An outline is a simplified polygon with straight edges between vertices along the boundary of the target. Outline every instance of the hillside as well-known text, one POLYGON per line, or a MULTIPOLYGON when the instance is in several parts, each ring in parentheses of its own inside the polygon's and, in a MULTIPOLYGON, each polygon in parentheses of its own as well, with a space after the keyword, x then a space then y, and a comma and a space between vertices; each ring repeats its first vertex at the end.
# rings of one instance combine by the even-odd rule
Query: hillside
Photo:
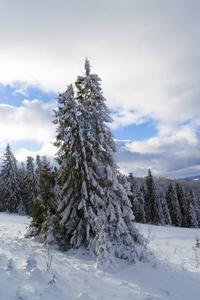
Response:
POLYGON ((196 238, 200 236, 199 229, 190 229, 170 227, 153 226, 137 224, 143 234, 150 238, 149 248, 156 257, 149 263, 139 263, 131 264, 125 261, 117 260, 117 265, 111 270, 104 271, 97 269, 94 257, 87 255, 81 250, 74 253, 72 251, 65 253, 56 250, 48 251, 46 247, 42 244, 33 239, 24 238, 25 229, 31 220, 26 217, 4 213, 0 213, 0 280, 1 284, 0 295, 0 299, 43 300, 55 300, 53 299, 71 300, 80 299, 89 300, 93 299, 98 300, 126 300, 164 299, 177 300, 195 300, 200 298, 200 291, 199 287, 200 277, 200 248, 195 248, 196 238), (47 265, 51 268, 47 271, 47 265), (29 259, 29 263, 27 266, 27 259, 29 259))

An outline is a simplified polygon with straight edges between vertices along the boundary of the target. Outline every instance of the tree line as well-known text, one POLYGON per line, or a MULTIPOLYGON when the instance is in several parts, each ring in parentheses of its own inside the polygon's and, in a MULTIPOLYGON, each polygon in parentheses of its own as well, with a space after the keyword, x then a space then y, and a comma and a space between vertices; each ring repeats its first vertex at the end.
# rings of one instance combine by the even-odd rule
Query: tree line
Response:
POLYGON ((169 225, 191 227, 196 227, 200 226, 199 199, 192 190, 186 195, 182 186, 171 181, 167 191, 158 188, 150 169, 146 178, 142 181, 136 178, 131 174, 127 176, 120 174, 113 154, 117 151, 111 130, 106 124, 112 122, 101 88, 100 79, 97 74, 92 74, 89 61, 85 60, 85 74, 78 76, 74 85, 70 84, 65 92, 57 96, 58 106, 54 113, 54 123, 57 129, 55 145, 58 150, 56 157, 59 168, 53 168, 46 157, 41 158, 37 155, 34 166, 34 159, 29 156, 25 166, 18 167, 17 162, 8 143, 6 150, 0 176, 1 200, 2 206, 10 212, 31 214, 32 220, 28 235, 38 235, 48 243, 56 243, 62 249, 66 249, 83 247, 93 253, 98 257, 99 262, 106 261, 112 262, 115 257, 126 259, 131 261, 147 259, 146 241, 136 228, 134 221, 162 225, 169 225))
MULTIPOLYGON (((150 168, 146 177, 142 178, 134 177, 132 173, 127 176, 117 174, 118 181, 121 181, 127 193, 136 222, 146 223, 160 225, 171 225, 181 227, 194 227, 196 228, 200 226, 200 201, 198 191, 200 187, 198 183, 188 182, 172 179, 157 178, 152 175, 150 168), (196 192, 192 191, 196 186, 196 192)), ((27 214, 31 215, 35 218, 37 214, 40 215, 41 221, 46 209, 52 212, 56 212, 58 205, 62 199, 61 188, 62 190, 62 183, 58 181, 59 169, 51 165, 46 156, 41 158, 38 154, 35 159, 30 156, 27 157, 26 166, 22 163, 21 167, 18 167, 16 158, 12 152, 8 143, 4 157, 4 161, 1 169, 0 178, 0 186, 1 196, 0 209, 3 211, 8 211, 12 213, 27 214), (39 208, 39 203, 43 204, 40 212, 39 208)))
POLYGON ((32 214, 34 205, 41 195, 46 195, 44 201, 43 200, 45 206, 51 205, 56 210, 57 205, 61 198, 59 185, 57 181, 58 171, 56 167, 52 167, 46 156, 41 157, 37 155, 34 162, 34 158, 30 156, 27 157, 26 164, 22 163, 20 167, 18 166, 17 161, 13 153, 9 144, 7 144, 6 149, 4 154, 4 158, 3 163, 1 167, 0 178, 0 190, 1 194, 0 199, 0 207, 1 211, 7 211, 11 213, 17 213, 23 215, 28 214, 28 215, 32 214), (47 202, 46 198, 50 199, 47 202))
POLYGON ((129 195, 132 205, 132 207, 136 222, 149 223, 159 225, 171 225, 179 227, 193 227, 195 228, 200 227, 200 200, 199 195, 200 185, 196 182, 188 182, 180 180, 160 178, 155 178, 152 174, 150 168, 146 177, 144 178, 134 178, 132 174, 129 175, 127 179, 129 183, 131 191, 129 195))

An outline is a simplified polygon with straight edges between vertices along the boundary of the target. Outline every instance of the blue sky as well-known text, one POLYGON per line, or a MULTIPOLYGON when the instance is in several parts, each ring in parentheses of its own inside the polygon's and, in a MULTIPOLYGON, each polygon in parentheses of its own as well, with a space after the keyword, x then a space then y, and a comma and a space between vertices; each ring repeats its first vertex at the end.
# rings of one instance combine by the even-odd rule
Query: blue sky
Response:
POLYGON ((25 161, 27 155, 48 155, 52 160, 56 150, 52 145, 55 135, 55 127, 52 123, 52 111, 56 106, 56 97, 59 92, 63 92, 69 84, 74 82, 83 71, 85 58, 89 58, 93 72, 99 75, 102 80, 102 89, 114 121, 111 125, 118 147, 116 158, 121 171, 125 173, 133 172, 134 176, 145 176, 149 167, 156 176, 183 177, 200 173, 200 65, 200 17, 200 3, 196 0, 176 0, 172 1, 144 0, 104 0, 100 1, 86 0, 28 0, 11 1, 1 0, 0 5, 0 33, 1 39, 0 54, 0 161, 8 141, 18 161, 25 161))
POLYGON ((26 85, 26 83, 15 82, 10 85, 6 85, 0 84, 0 104, 8 104, 12 106, 18 107, 22 105, 22 103, 25 99, 32 100, 37 99, 47 103, 51 100, 56 98, 58 94, 59 93, 51 92, 46 92, 37 87, 34 87, 26 85))
POLYGON ((155 127, 152 122, 146 122, 146 123, 138 125, 134 124, 124 127, 121 127, 117 129, 113 129, 112 131, 114 134, 114 138, 117 140, 135 140, 142 141, 151 137, 155 136, 157 133, 157 131, 155 127))

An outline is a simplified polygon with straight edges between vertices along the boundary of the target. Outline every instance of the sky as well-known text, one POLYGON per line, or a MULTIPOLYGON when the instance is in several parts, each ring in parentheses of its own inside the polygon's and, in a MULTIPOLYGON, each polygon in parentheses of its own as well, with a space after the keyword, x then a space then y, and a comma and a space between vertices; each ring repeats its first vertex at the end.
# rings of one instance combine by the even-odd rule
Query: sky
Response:
POLYGON ((53 145, 56 129, 52 122, 52 110, 56 108, 56 96, 66 90, 67 85, 75 82, 76 78, 84 72, 84 63, 86 56, 90 61, 92 73, 98 74, 102 81, 102 89, 114 122, 110 126, 115 136, 118 151, 115 155, 120 171, 126 174, 132 172, 134 176, 145 176, 149 167, 155 176, 178 178, 200 174, 200 11, 200 2, 196 0, 175 0, 171 1, 153 0, 32 0, 0 0, 0 162, 8 142, 19 163, 26 160, 26 156, 48 155, 52 160, 57 150, 53 145))

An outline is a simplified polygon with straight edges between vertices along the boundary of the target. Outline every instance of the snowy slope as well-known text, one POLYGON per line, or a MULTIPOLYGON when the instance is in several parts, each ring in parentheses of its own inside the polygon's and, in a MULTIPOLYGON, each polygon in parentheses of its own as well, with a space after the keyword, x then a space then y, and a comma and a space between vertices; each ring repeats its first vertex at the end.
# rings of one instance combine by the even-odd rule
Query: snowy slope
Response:
POLYGON ((80 250, 76 253, 71 252, 63 253, 57 250, 50 251, 48 256, 48 250, 44 245, 32 239, 27 239, 23 237, 30 220, 26 217, 0 213, 0 300, 19 299, 38 300, 36 299, 49 300, 59 299, 66 300, 80 299, 111 300, 121 300, 125 299, 130 300, 147 299, 200 300, 200 248, 195 248, 196 237, 200 236, 200 229, 188 229, 168 227, 162 227, 136 224, 145 236, 150 236, 150 242, 149 247, 156 257, 156 263, 138 263, 132 264, 118 259, 118 265, 112 270, 108 272, 97 269, 94 258, 84 254, 84 252, 80 250), (49 270, 47 270, 47 259, 50 258, 51 265, 49 270), (26 265, 29 257, 30 263, 26 265))

